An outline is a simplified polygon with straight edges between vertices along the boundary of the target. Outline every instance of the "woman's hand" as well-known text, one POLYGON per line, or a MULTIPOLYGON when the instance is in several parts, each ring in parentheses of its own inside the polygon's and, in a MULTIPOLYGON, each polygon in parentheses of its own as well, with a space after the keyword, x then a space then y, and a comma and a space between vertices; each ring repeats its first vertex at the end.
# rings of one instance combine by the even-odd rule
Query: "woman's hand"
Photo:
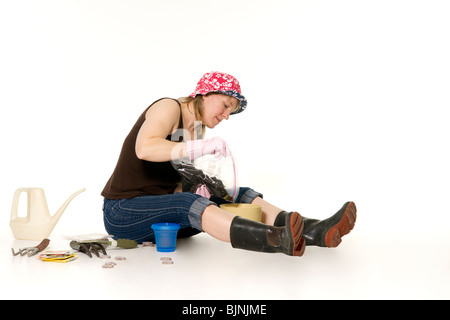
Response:
POLYGON ((191 140, 186 142, 186 148, 188 156, 191 161, 196 159, 205 155, 212 154, 219 158, 229 156, 231 155, 230 149, 225 141, 219 137, 215 137, 210 139, 195 140, 191 140))
POLYGON ((209 199, 211 196, 211 194, 208 188, 205 184, 201 184, 197 189, 195 193, 201 196, 205 197, 209 199))

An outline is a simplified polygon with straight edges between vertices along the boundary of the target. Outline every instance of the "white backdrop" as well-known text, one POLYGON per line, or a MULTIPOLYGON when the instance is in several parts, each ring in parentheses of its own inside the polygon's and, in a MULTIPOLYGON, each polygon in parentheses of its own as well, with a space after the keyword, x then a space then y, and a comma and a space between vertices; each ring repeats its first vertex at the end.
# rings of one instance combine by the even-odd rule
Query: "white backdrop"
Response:
POLYGON ((247 111, 231 118, 206 135, 223 137, 237 156, 241 185, 251 186, 264 193, 266 199, 288 210, 297 210, 307 216, 326 217, 348 200, 354 200, 358 207, 358 231, 384 235, 411 232, 421 237, 425 231, 434 234, 447 231, 449 220, 450 163, 448 118, 450 74, 450 5, 448 1, 353 1, 179 0, 147 1, 129 0, 1 1, 0 5, 0 87, 1 125, 0 208, 2 225, 7 226, 14 190, 19 187, 41 187, 45 189, 50 210, 55 211, 70 194, 83 187, 88 190, 73 200, 56 227, 59 232, 103 232, 100 192, 114 168, 123 140, 142 111, 154 100, 166 96, 178 98, 190 94, 199 78, 207 71, 217 70, 236 75, 249 102, 247 111))

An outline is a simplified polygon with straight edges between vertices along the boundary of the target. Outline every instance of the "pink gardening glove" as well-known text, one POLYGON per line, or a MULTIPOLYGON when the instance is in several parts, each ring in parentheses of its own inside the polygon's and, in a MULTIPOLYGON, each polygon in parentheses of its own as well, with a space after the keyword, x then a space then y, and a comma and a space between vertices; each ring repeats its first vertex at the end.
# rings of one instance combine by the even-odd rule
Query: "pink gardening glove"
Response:
POLYGON ((203 184, 198 187, 195 193, 196 194, 197 194, 204 197, 209 198, 211 197, 211 194, 209 190, 206 185, 203 184))
POLYGON ((210 139, 192 140, 186 142, 188 155, 191 161, 208 154, 214 154, 218 158, 232 155, 227 144, 224 140, 218 137, 215 137, 210 139))

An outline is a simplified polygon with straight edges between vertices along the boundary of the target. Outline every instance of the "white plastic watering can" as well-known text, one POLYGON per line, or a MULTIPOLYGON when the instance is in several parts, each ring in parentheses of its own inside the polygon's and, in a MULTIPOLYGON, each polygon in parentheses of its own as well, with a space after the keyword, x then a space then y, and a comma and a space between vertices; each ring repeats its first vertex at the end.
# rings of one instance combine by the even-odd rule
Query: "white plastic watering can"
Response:
POLYGON ((41 240, 47 238, 50 234, 67 206, 74 197, 85 190, 84 188, 74 193, 65 201, 57 212, 52 216, 50 215, 43 188, 18 188, 15 193, 12 204, 10 226, 15 238, 21 240, 41 240), (27 217, 18 217, 18 211, 19 197, 22 192, 26 192, 28 197, 27 200, 27 217))

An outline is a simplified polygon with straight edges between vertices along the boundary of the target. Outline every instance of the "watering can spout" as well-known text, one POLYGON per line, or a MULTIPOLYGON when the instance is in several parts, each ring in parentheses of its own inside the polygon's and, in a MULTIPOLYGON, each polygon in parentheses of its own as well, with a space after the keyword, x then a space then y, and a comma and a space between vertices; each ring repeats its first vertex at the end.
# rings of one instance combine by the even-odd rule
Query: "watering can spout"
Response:
POLYGON ((70 196, 62 205, 58 210, 52 217, 50 221, 51 229, 53 229, 56 224, 59 220, 62 214, 74 197, 81 193, 85 191, 85 188, 79 190, 70 196))

